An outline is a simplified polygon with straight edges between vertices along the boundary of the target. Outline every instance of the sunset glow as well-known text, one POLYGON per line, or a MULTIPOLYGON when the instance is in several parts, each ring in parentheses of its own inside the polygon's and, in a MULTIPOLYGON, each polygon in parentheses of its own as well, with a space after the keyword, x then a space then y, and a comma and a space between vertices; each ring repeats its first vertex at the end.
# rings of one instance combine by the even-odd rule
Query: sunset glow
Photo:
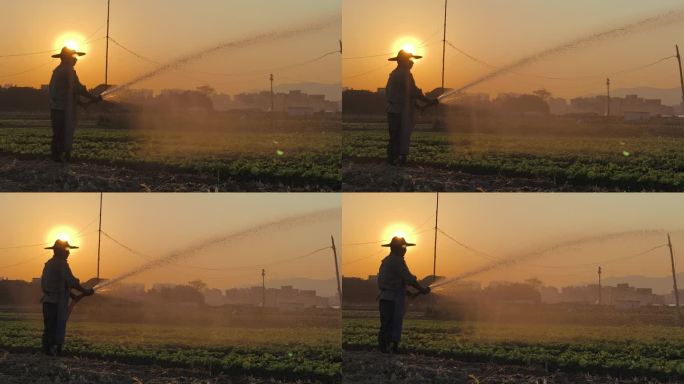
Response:
POLYGON ((77 51, 84 52, 87 50, 87 46, 86 39, 82 36, 76 33, 69 32, 61 35, 55 40, 54 47, 55 51, 59 52, 63 47, 67 47, 70 49, 77 51))

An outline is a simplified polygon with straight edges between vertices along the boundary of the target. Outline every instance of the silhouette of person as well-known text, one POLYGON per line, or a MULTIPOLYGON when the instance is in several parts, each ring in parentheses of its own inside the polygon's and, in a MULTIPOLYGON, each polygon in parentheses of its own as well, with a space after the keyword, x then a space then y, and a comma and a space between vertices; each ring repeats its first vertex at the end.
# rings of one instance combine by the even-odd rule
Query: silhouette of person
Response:
POLYGON ((78 299, 71 292, 71 288, 81 292, 86 296, 94 294, 93 288, 84 288, 73 274, 67 261, 70 254, 70 249, 77 249, 78 247, 72 246, 66 241, 57 239, 52 247, 44 248, 53 250, 53 257, 45 263, 41 277, 42 296, 44 328, 42 339, 42 348, 44 353, 48 355, 60 355, 64 344, 68 315, 69 299, 78 299))
POLYGON ((390 73, 386 88, 387 109, 389 133, 388 154, 388 162, 393 165, 405 165, 409 154, 410 138, 415 125, 415 109, 417 99, 429 105, 437 105, 439 100, 426 97, 421 90, 417 87, 411 71, 414 64, 413 59, 423 58, 400 49, 397 56, 387 60, 397 62, 397 67, 390 73))
POLYGON ((410 285, 417 289, 424 294, 430 293, 430 287, 422 287, 418 282, 416 277, 409 270, 404 258, 408 247, 416 245, 408 242, 403 237, 394 237, 389 244, 381 245, 390 248, 390 254, 383 259, 378 273, 379 303, 380 320, 381 324, 378 337, 380 351, 384 353, 397 352, 402 332, 405 309, 406 288, 410 285))
POLYGON ((70 161, 73 144, 73 138, 77 123, 76 109, 80 95, 96 102, 102 101, 102 97, 91 93, 81 84, 74 68, 77 62, 77 56, 84 56, 84 52, 78 52, 67 47, 63 47, 60 53, 52 56, 54 58, 61 58, 61 63, 54 70, 49 85, 51 116, 52 129, 53 133, 51 147, 52 159, 57 162, 66 162, 70 161))

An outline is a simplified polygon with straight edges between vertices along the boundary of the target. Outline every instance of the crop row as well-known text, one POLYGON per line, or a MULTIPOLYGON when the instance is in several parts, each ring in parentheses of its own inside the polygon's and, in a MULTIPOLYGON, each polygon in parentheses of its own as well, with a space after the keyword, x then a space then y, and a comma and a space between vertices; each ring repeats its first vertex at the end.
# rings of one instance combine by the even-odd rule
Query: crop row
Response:
MULTIPOLYGON (((341 355, 338 347, 329 345, 318 346, 291 344, 219 346, 215 345, 200 346, 196 345, 188 346, 178 342, 166 345, 158 344, 109 343, 88 339, 80 335, 68 335, 64 352, 69 355, 101 359, 130 364, 155 364, 160 366, 207 369, 214 373, 221 373, 233 375, 242 375, 285 380, 302 380, 329 383, 339 382, 341 369, 341 355)), ((2 321, 0 325, 0 348, 16 351, 36 352, 40 347, 40 329, 20 322, 2 321)))
MULTIPOLYGON (((417 132, 413 135, 409 160, 420 165, 457 170, 478 174, 499 174, 511 176, 538 177, 550 178, 560 184, 567 183, 574 185, 591 185, 628 190, 681 190, 684 186, 684 140, 672 138, 630 138, 620 139, 610 138, 528 137, 475 134, 449 135, 445 133, 427 132, 417 132)), ((386 155, 387 132, 379 130, 344 131, 343 144, 343 155, 345 159, 384 159, 386 155)))
MULTIPOLYGON (((553 341, 549 339, 542 341, 528 340, 512 335, 508 339, 488 340, 466 332, 456 327, 431 327, 429 321, 408 321, 402 340, 402 349, 419 354, 454 358, 467 361, 484 362, 493 362, 505 364, 537 365, 552 370, 558 369, 570 372, 584 372, 603 373, 619 376, 645 376, 666 379, 684 379, 684 349, 681 340, 660 339, 656 341, 584 339, 578 334, 569 339, 557 334, 560 341, 553 341)), ((377 344, 377 319, 345 320, 343 327, 343 347, 348 350, 366 350, 375 348, 377 344)))
MULTIPOLYGON (((317 185, 324 189, 339 189, 341 179, 340 168, 340 135, 331 132, 277 133, 246 133, 212 134, 190 133, 186 135, 170 132, 141 132, 92 128, 77 131, 73 156, 74 161, 98 163, 125 166, 133 168, 163 168, 208 175, 222 179, 233 178, 239 180, 273 182, 289 185, 317 185)), ((2 128, 0 132, 0 153, 29 157, 45 157, 49 156, 50 130, 43 128, 2 128)))

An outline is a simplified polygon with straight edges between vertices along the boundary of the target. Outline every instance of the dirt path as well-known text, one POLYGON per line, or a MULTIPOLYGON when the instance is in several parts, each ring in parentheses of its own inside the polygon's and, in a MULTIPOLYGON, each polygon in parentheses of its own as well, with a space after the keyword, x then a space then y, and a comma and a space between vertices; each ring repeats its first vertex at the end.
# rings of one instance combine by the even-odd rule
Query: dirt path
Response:
POLYGON ((257 181, 239 181, 231 179, 219 179, 215 176, 185 173, 169 169, 135 169, 127 167, 75 162, 67 165, 59 164, 47 159, 21 159, 3 154, 0 158, 0 192, 20 192, 24 191, 39 192, 98 192, 102 191, 123 192, 203 192, 228 191, 232 192, 291 191, 319 191, 320 186, 291 187, 283 184, 265 183, 257 181))
POLYGON ((556 184, 552 179, 540 178, 512 177, 497 175, 479 175, 450 170, 439 169, 410 164, 404 167, 395 167, 379 162, 357 162, 345 161, 342 168, 343 192, 384 191, 409 192, 432 192, 436 191, 453 192, 558 192, 579 191, 594 192, 606 190, 596 187, 581 187, 565 184, 556 184))
POLYGON ((464 362, 448 359, 407 354, 391 356, 377 352, 355 351, 345 351, 343 355, 343 384, 378 384, 382 383, 403 384, 425 383, 444 384, 488 384, 499 383, 522 384, 591 384, 604 383, 608 384, 647 383, 661 383, 638 378, 620 379, 605 376, 584 374, 570 374, 558 372, 546 372, 543 368, 464 362))
POLYGON ((6 351, 0 350, 0 383, 7 384, 46 384, 51 383, 90 384, 119 384, 124 383, 147 384, 257 384, 265 383, 276 384, 296 384, 294 383, 245 377, 237 378, 220 375, 211 375, 208 371, 189 369, 165 368, 156 366, 140 365, 129 365, 92 359, 63 357, 57 358, 44 356, 39 354, 19 353, 10 353, 6 351))

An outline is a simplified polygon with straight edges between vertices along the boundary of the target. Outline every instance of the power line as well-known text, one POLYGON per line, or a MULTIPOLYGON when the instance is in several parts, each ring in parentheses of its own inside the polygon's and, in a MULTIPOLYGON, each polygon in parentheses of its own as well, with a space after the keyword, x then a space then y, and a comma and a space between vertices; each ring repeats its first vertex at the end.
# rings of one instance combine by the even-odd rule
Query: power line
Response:
MULTIPOLYGON (((18 266, 22 265, 27 264, 45 256, 46 255, 38 255, 13 264, 1 266, 0 265, 0 269, 9 269, 18 266)), ((42 244, 37 244, 18 246, 0 248, 0 250, 15 249, 21 248, 38 247, 44 247, 53 243, 40 243, 42 244)), ((84 231, 80 231, 74 236, 77 238, 82 238, 86 236, 79 236, 84 231)))
MULTIPOLYGON (((514 71, 506 71, 516 75, 540 78, 550 80, 570 80, 595 79, 599 79, 603 80, 605 76, 594 75, 567 77, 557 77, 522 73, 514 71)), ((610 76, 614 76, 637 71, 651 67, 665 61, 677 57, 675 56, 668 56, 651 63, 634 67, 607 74, 610 76)), ((502 70, 504 67, 495 66, 468 53, 452 44, 450 41, 445 42, 453 49, 473 61, 493 69, 502 70)))
MULTIPOLYGON (((23 57, 28 56, 41 55, 51 53, 53 53, 57 50, 53 49, 37 51, 32 52, 16 53, 0 55, 0 58, 6 58, 23 57)), ((104 25, 102 25, 84 41, 85 44, 104 39, 106 37, 97 38, 93 38, 96 33, 104 27, 104 25)))
POLYGON ((19 72, 8 74, 6 74, 0 75, 0 78, 11 77, 13 77, 28 73, 46 66, 53 62, 53 60, 51 60, 39 65, 19 72))
MULTIPOLYGON (((240 76, 248 74, 261 74, 264 72, 282 70, 302 66, 316 62, 334 54, 340 53, 340 50, 335 50, 326 52, 314 58, 299 62, 294 63, 279 67, 261 69, 257 70, 231 73, 200 71, 181 69, 177 69, 177 70, 189 73, 216 76, 240 76)), ((110 40, 115 44, 130 54, 146 62, 157 65, 161 65, 162 63, 146 57, 130 49, 111 37, 110 40)))
MULTIPOLYGON (((325 246, 304 254, 289 258, 267 263, 250 265, 246 265, 234 267, 218 268, 207 267, 169 262, 166 264, 174 265, 186 268, 209 271, 227 271, 249 269, 271 266, 298 260, 308 257, 325 250, 331 249, 331 246, 325 246)), ((130 247, 117 240, 106 232, 102 231, 103 235, 108 238, 121 247, 133 254, 149 259, 153 260, 157 258, 145 254, 130 247)))
MULTIPOLYGON (((625 260, 647 254, 657 249, 667 246, 667 244, 662 244, 638 253, 620 257, 598 261, 596 262, 561 265, 557 266, 533 264, 525 262, 516 262, 519 264, 535 267, 544 268, 560 269, 576 267, 592 267, 603 264, 612 263, 612 262, 625 260)), ((516 263, 514 259, 509 259, 497 257, 482 251, 473 248, 457 240, 439 228, 438 231, 454 242, 466 249, 498 262, 509 262, 516 263)))
POLYGON ((611 259, 602 260, 597 262, 585 263, 581 263, 565 265, 556 266, 546 265, 542 265, 527 263, 522 263, 525 265, 542 268, 562 269, 566 268, 579 267, 593 267, 618 261, 620 261, 638 257, 649 253, 653 251, 667 246, 667 244, 662 244, 638 253, 619 257, 611 259))
MULTIPOLYGON (((348 243, 344 243, 340 245, 342 246, 353 246, 370 245, 382 243, 387 241, 387 239, 382 239, 382 240, 364 242, 348 243)), ((429 230, 433 230, 435 228, 429 228, 419 231, 416 230, 418 229, 424 225, 423 223, 422 225, 415 227, 413 231, 407 234, 409 235, 417 235, 425 232, 429 230)), ((426 220, 430 220, 430 219, 435 216, 433 214, 432 217, 431 217, 426 220)))
MULTIPOLYGON (((381 57, 385 57, 388 55, 396 54, 398 52, 387 52, 381 53, 376 54, 359 56, 351 57, 343 57, 342 60, 353 60, 373 58, 381 57)), ((425 39, 421 43, 417 48, 421 48, 426 47, 428 42, 431 42, 438 33, 442 31, 442 28, 440 27, 431 34, 425 39)))

